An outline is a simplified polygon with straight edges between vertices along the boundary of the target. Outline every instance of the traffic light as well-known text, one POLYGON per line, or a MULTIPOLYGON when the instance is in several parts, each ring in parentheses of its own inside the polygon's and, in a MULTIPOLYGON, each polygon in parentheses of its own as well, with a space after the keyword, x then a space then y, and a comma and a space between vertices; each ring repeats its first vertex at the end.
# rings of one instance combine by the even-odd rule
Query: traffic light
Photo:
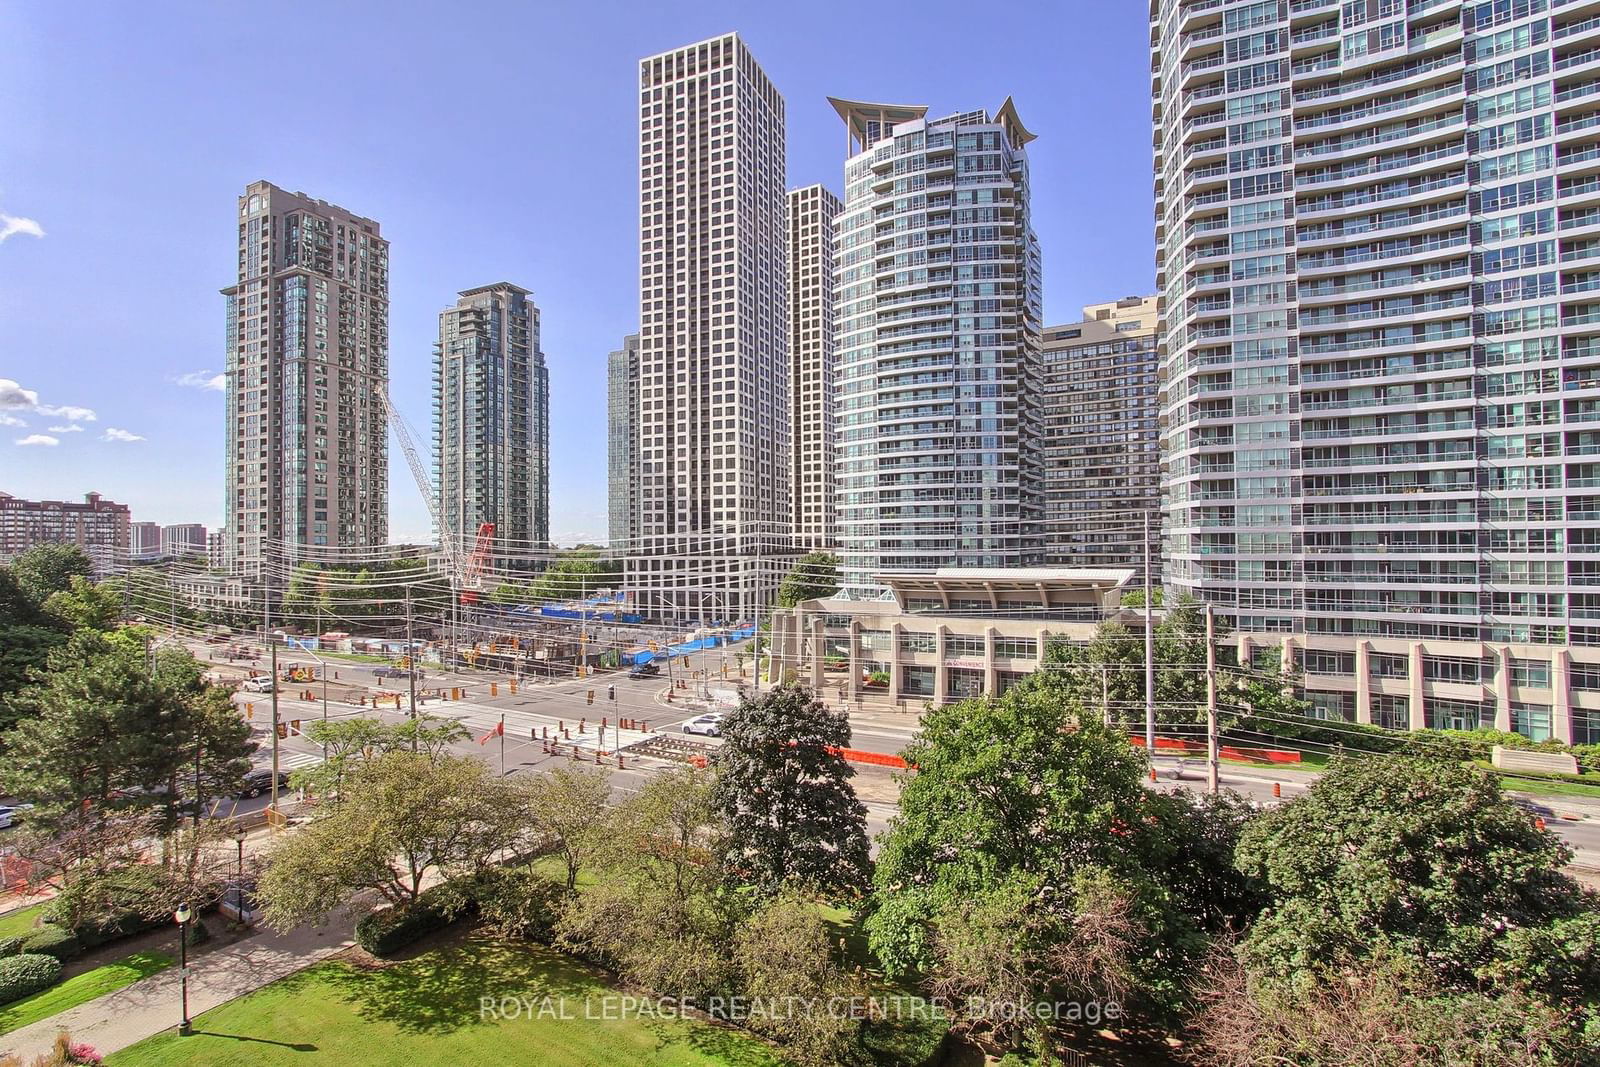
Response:
POLYGON ((587 702, 590 706, 595 702, 595 691, 591 689, 587 691, 587 702))
POLYGON ((607 690, 608 701, 616 701, 616 690, 614 684, 609 684, 607 690))

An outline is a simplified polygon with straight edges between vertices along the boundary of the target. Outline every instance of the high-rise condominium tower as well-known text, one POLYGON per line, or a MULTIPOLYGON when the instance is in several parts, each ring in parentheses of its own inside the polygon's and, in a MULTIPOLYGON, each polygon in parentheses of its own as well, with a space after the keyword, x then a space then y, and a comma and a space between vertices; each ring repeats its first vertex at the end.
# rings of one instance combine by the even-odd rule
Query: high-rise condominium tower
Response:
POLYGON ((250 184, 238 201, 238 281, 223 291, 227 302, 226 401, 227 432, 226 528, 233 541, 233 561, 249 575, 260 575, 267 560, 292 560, 299 546, 367 547, 387 541, 387 425, 377 390, 388 388, 388 247, 375 221, 262 181, 250 184))
POLYGON ((639 69, 640 171, 639 540, 627 558, 626 583, 648 612, 688 617, 750 616, 769 598, 781 569, 774 552, 790 542, 786 255, 784 101, 738 36, 730 34, 642 59, 639 69))
POLYGON ((866 593, 879 570, 1025 566, 1040 560, 1041 477, 1039 420, 1041 282, 1039 245, 1029 223, 1029 182, 1025 146, 1032 139, 1009 99, 996 112, 972 111, 927 121, 926 109, 832 100, 848 130, 845 204, 836 224, 838 445, 838 522, 845 587, 866 593))
POLYGON ((621 348, 608 354, 608 533, 612 550, 620 552, 631 552, 638 525, 638 479, 637 450, 639 406, 639 335, 627 335, 621 348))
POLYGON ((788 192, 789 285, 788 320, 790 395, 791 486, 790 491, 794 533, 799 547, 815 549, 832 547, 836 542, 835 467, 834 310, 833 223, 842 206, 837 196, 819 183, 788 192))
POLYGON ((1203 3, 1155 0, 1150 4, 1158 258, 1162 294, 1168 583, 1217 604, 1224 620, 1258 643, 1287 643, 1322 714, 1390 725, 1513 728, 1531 736, 1600 740, 1600 393, 1600 6, 1539 0, 1203 3))
POLYGON ((1149 518, 1152 571, 1159 565, 1160 495, 1157 328, 1158 300, 1152 297, 1135 297, 1084 307, 1084 321, 1043 330, 1044 536, 1046 562, 1052 566, 1132 567, 1143 574, 1146 522, 1149 518))
POLYGON ((441 535, 469 552, 480 523, 495 525, 494 565, 519 570, 516 564, 532 562, 530 552, 549 543, 549 377, 540 343, 540 314, 527 289, 504 282, 462 291, 456 304, 439 313, 439 338, 434 348, 435 450, 441 535))

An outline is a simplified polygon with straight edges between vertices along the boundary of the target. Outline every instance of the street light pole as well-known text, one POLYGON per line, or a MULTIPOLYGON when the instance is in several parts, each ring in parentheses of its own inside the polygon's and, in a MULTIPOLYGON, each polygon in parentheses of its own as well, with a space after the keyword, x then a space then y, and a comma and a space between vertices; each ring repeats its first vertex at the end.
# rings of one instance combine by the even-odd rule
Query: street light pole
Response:
POLYGON ((1144 563, 1145 681, 1145 717, 1146 753, 1153 767, 1155 758, 1154 646, 1154 629, 1150 515, 1147 510, 1144 515, 1144 563))
POLYGON ((179 905, 174 916, 180 931, 180 965, 181 1017, 179 1035, 186 1036, 190 1034, 191 1028, 188 1007, 187 984, 188 973, 187 964, 187 935, 188 925, 191 919, 191 912, 187 902, 179 905))
POLYGON ((280 763, 279 758, 279 715, 277 647, 269 632, 268 636, 270 651, 270 674, 272 718, 271 731, 272 773, 271 777, 270 810, 275 815, 278 809, 280 763))
POLYGON ((409 585, 406 585, 406 619, 408 679, 409 683, 410 716, 412 725, 413 752, 418 751, 416 689, 416 679, 417 661, 413 633, 413 621, 411 603, 411 590, 409 585))

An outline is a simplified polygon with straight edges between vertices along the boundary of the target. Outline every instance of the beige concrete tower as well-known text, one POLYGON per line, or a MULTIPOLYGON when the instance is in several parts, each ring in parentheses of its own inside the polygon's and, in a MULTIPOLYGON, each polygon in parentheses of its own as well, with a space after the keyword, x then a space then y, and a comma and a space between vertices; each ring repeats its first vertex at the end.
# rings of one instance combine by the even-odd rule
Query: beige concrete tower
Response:
POLYGON ((238 281, 223 291, 227 301, 226 403, 227 430, 226 523, 235 565, 251 576, 262 573, 267 561, 293 560, 301 548, 373 546, 387 541, 387 429, 382 404, 374 392, 388 381, 388 243, 380 236, 378 223, 327 203, 258 180, 238 200, 238 281))
POLYGON ((784 101, 739 37, 728 34, 640 60, 638 85, 640 146, 639 541, 629 554, 625 583, 648 613, 686 618, 751 617, 774 591, 781 566, 774 561, 790 544, 788 378, 786 333, 786 235, 784 101))
POLYGON ((829 548, 835 544, 835 397, 833 368, 834 330, 833 225, 843 203, 822 184, 813 184, 788 193, 789 269, 788 324, 790 382, 791 504, 796 544, 804 549, 829 548))

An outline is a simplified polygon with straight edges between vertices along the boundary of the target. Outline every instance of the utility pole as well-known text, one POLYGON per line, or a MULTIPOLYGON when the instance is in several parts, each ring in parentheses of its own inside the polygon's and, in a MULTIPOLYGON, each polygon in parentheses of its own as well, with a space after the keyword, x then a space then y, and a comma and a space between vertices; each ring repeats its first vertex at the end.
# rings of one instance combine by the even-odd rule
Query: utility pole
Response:
POLYGON ((1106 726, 1110 726, 1113 721, 1109 704, 1108 666, 1103 664, 1101 668, 1103 718, 1106 726))
POLYGON ((1147 510, 1144 515, 1144 573, 1145 645, 1145 685, 1146 751, 1153 767, 1155 758, 1154 631, 1150 515, 1147 510))
POLYGON ((1214 620, 1213 605, 1206 603, 1207 704, 1207 741, 1208 761, 1207 782, 1209 794, 1216 794, 1219 790, 1219 749, 1217 703, 1217 689, 1214 635, 1214 620))
POLYGON ((407 656, 410 702, 410 715, 413 728, 413 751, 418 751, 416 689, 416 680, 417 662, 413 634, 413 621, 411 605, 411 589, 409 583, 406 587, 405 603, 406 607, 407 656))
POLYGON ((275 642, 271 642, 269 633, 270 663, 270 672, 272 719, 271 729, 272 765, 270 804, 271 810, 276 814, 278 807, 279 779, 279 715, 277 647, 275 642))

